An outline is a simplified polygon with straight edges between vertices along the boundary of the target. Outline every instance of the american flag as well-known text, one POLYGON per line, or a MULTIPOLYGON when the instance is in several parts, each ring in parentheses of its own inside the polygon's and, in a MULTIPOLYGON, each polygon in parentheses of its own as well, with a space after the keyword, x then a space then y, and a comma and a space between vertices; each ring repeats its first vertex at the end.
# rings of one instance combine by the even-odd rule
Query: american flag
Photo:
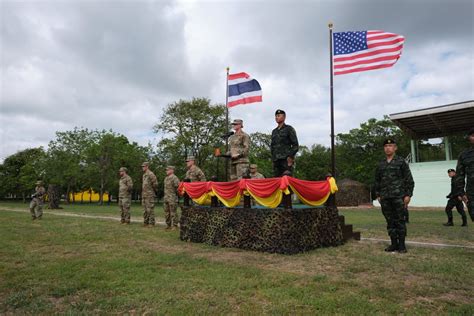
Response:
POLYGON ((369 30, 371 31, 337 32, 333 34, 334 44, 334 52, 333 61, 334 75, 339 75, 376 69, 390 67, 394 65, 401 56, 404 40, 404 36, 377 30, 369 30))

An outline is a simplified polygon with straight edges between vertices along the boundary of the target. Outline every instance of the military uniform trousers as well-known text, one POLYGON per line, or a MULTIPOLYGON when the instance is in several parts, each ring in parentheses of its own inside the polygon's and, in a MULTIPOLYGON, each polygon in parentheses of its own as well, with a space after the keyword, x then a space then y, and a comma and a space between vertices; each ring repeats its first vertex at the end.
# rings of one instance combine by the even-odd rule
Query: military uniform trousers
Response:
POLYGON ((166 223, 168 227, 174 226, 177 227, 178 225, 177 207, 177 203, 174 201, 165 201, 164 204, 164 208, 166 220, 166 223))
POLYGON ((286 171, 286 173, 285 175, 292 175, 293 167, 294 166, 288 166, 288 162, 287 159, 280 159, 273 161, 273 163, 274 177, 282 177, 286 171))
POLYGON ((129 197, 119 197, 119 206, 121 213, 121 221, 122 223, 127 222, 125 223, 130 223, 130 214, 131 198, 129 197))
POLYGON ((31 215, 32 215, 33 219, 38 218, 40 219, 41 218, 43 214, 43 209, 42 211, 43 206, 43 202, 42 200, 37 198, 33 198, 31 201, 29 206, 31 215))
POLYGON ((155 198, 153 197, 143 197, 142 200, 142 206, 144 207, 144 211, 143 215, 144 219, 144 224, 153 225, 155 225, 154 206, 155 202, 155 198))
POLYGON ((467 194, 468 200, 467 204, 468 212, 472 221, 474 221, 474 194, 469 194, 469 193, 467 194))
POLYGON ((445 211, 449 219, 450 218, 454 217, 453 216, 452 210, 455 206, 457 211, 462 217, 465 217, 466 216, 463 205, 462 201, 461 201, 456 197, 454 198, 449 198, 446 206, 445 211))
POLYGON ((249 168, 249 163, 247 162, 243 162, 241 163, 231 163, 230 166, 230 179, 231 181, 235 180, 240 179, 248 172, 249 168))
POLYGON ((386 220, 387 224, 387 229, 388 235, 392 238, 397 238, 406 236, 406 225, 404 217, 405 212, 403 199, 401 197, 397 198, 382 198, 380 203, 381 203, 382 212, 386 220))

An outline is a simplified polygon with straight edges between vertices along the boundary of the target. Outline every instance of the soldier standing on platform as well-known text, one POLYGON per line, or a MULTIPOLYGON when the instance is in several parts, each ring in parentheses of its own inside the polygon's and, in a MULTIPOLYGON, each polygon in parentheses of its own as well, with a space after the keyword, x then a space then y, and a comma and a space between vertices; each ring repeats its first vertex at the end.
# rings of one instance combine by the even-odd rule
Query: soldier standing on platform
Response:
POLYGON ((164 180, 164 208, 166 219, 167 229, 176 229, 178 225, 178 221, 176 212, 177 208, 178 196, 177 192, 179 184, 179 178, 174 174, 175 166, 167 166, 166 171, 167 175, 164 180))
POLYGON ((253 179, 263 179, 265 178, 262 174, 258 172, 257 165, 255 164, 251 164, 250 167, 250 178, 253 179))
POLYGON ((32 196, 32 199, 29 206, 30 212, 32 216, 32 220, 36 219, 41 220, 42 218, 43 212, 42 210, 44 202, 44 196, 46 192, 44 187, 42 181, 37 181, 36 183, 35 192, 32 196))
POLYGON ((206 178, 203 172, 199 167, 195 165, 195 157, 193 156, 188 156, 186 160, 186 164, 188 169, 185 176, 185 179, 190 181, 191 182, 205 182, 206 178))
POLYGON ((274 174, 275 177, 280 177, 284 175, 290 175, 292 174, 295 156, 299 149, 298 141, 295 129, 291 126, 285 124, 286 114, 283 110, 277 110, 275 113, 275 120, 278 125, 272 132, 271 145, 271 152, 273 164, 274 174))
POLYGON ((229 144, 230 150, 227 154, 231 157, 230 172, 230 180, 233 181, 241 178, 248 173, 249 163, 248 157, 250 144, 250 139, 249 135, 242 130, 243 126, 243 121, 240 119, 235 119, 232 124, 234 130, 234 134, 230 136, 229 140, 229 144))
POLYGON ((454 226, 453 221, 453 215, 452 210, 455 206, 462 219, 462 226, 467 226, 467 220, 466 215, 462 201, 458 197, 456 193, 456 185, 455 181, 456 171, 453 169, 449 169, 448 174, 451 179, 451 192, 445 197, 449 199, 448 200, 445 211, 448 217, 448 222, 442 225, 447 226, 454 226))
POLYGON ((455 178, 457 195, 458 195, 460 200, 462 200, 466 203, 471 220, 474 222, 474 127, 470 129, 468 135, 468 139, 470 143, 470 148, 463 151, 460 155, 458 159, 455 178))
POLYGON ((398 251, 403 254, 407 252, 405 244, 406 230, 406 226, 404 218, 404 207, 407 207, 413 194, 414 182, 408 165, 404 159, 395 155, 397 148, 396 142, 392 139, 388 139, 384 141, 384 151, 386 158, 381 161, 377 167, 375 175, 375 186, 376 196, 381 205, 382 211, 387 223, 387 230, 391 240, 391 245, 384 250, 390 252, 398 251))
POLYGON ((131 195, 133 188, 133 182, 131 178, 127 173, 129 171, 124 167, 120 167, 119 172, 121 177, 119 181, 119 206, 121 213, 121 224, 130 224, 130 213, 131 199, 131 195))
POLYGON ((142 169, 144 173, 142 180, 142 204, 144 208, 144 214, 143 212, 144 222, 143 227, 152 227, 155 225, 154 208, 155 199, 156 193, 158 186, 157 178, 153 172, 149 170, 149 163, 145 161, 142 165, 142 169))

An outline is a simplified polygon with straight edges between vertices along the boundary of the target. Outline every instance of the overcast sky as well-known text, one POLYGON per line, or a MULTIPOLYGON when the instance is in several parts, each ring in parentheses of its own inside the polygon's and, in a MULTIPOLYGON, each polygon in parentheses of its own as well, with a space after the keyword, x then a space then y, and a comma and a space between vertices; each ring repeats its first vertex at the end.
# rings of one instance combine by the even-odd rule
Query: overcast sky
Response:
POLYGON ((72 130, 75 126, 93 129, 112 129, 141 144, 154 143, 160 138, 151 131, 166 105, 177 100, 208 96, 214 103, 225 103, 225 67, 229 66, 232 73, 245 71, 259 81, 263 91, 263 102, 233 107, 230 112, 232 118, 243 118, 246 132, 270 132, 275 126, 273 113, 278 107, 287 111, 287 123, 294 126, 303 145, 330 144, 328 22, 332 21, 336 31, 382 30, 404 35, 406 39, 402 57, 394 67, 334 77, 336 133, 346 132, 372 117, 380 118, 388 114, 474 99, 474 0, 421 0, 399 1, 384 0, 308 1, 247 1, 243 0, 209 1, 0 1, 0 161, 9 155, 25 148, 47 145, 57 131, 72 130))

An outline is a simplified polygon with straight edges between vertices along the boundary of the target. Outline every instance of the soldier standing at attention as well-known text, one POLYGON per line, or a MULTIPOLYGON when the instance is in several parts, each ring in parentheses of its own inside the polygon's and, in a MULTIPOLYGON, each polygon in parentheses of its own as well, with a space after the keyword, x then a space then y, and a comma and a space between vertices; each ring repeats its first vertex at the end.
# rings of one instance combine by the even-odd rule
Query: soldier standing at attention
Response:
POLYGON ((229 141, 230 150, 227 154, 231 157, 230 174, 230 181, 241 179, 248 171, 249 165, 249 161, 248 157, 250 144, 250 139, 249 135, 242 130, 243 126, 243 121, 240 119, 235 119, 232 124, 233 130, 236 132, 230 136, 229 141))
POLYGON ((130 224, 130 213, 131 199, 131 195, 133 188, 133 182, 130 176, 127 174, 128 172, 127 168, 122 167, 118 170, 121 177, 119 181, 119 206, 121 213, 121 224, 130 224))
POLYGON ((188 156, 186 160, 186 164, 188 169, 186 173, 185 178, 191 182, 205 182, 206 178, 203 172, 199 167, 195 165, 195 157, 193 156, 188 156))
POLYGON ((296 132, 292 126, 285 124, 286 114, 283 110, 277 110, 275 113, 275 120, 278 125, 272 132, 271 145, 271 152, 273 164, 274 174, 275 177, 280 177, 284 175, 291 175, 293 168, 295 156, 299 148, 296 132))
POLYGON ((470 148, 463 151, 460 155, 458 159, 456 171, 455 183, 456 183, 457 194, 460 200, 462 200, 466 203, 471 220, 474 222, 474 127, 470 129, 468 135, 468 139, 470 143, 470 148))
POLYGON ((384 249, 388 252, 397 251, 401 253, 406 253, 407 251, 405 244, 406 230, 406 226, 404 218, 404 207, 407 207, 413 194, 414 182, 408 165, 404 159, 396 155, 397 146, 394 140, 390 138, 384 141, 384 152, 387 157, 378 164, 375 175, 375 190, 376 196, 381 205, 382 211, 387 223, 387 230, 391 240, 391 245, 384 249))
POLYGON ((253 179, 263 179, 265 178, 262 174, 258 172, 256 164, 251 164, 250 167, 250 178, 253 179))
POLYGON ((178 197, 177 192, 178 187, 180 182, 178 178, 174 173, 175 167, 173 166, 167 166, 166 171, 167 175, 164 180, 164 209, 166 218, 167 230, 176 229, 178 225, 178 220, 176 215, 178 197))
POLYGON ((467 226, 467 220, 466 215, 463 204, 456 194, 456 185, 455 181, 456 171, 453 169, 449 169, 448 174, 451 179, 451 192, 445 197, 449 199, 448 200, 445 210, 448 217, 448 222, 442 225, 447 226, 454 226, 453 221, 453 215, 452 210, 455 206, 457 210, 462 217, 462 226, 467 226))
POLYGON ((29 206, 30 212, 32 216, 32 220, 36 219, 41 220, 42 218, 43 212, 42 210, 44 202, 44 196, 46 192, 44 187, 42 181, 37 181, 36 183, 35 192, 32 196, 32 199, 29 206))
POLYGON ((155 192, 158 186, 157 178, 153 172, 149 170, 149 163, 145 161, 142 165, 142 169, 144 173, 142 180, 142 204, 144 208, 144 214, 143 212, 144 222, 143 227, 153 227, 155 224, 154 210, 155 196, 155 192))

